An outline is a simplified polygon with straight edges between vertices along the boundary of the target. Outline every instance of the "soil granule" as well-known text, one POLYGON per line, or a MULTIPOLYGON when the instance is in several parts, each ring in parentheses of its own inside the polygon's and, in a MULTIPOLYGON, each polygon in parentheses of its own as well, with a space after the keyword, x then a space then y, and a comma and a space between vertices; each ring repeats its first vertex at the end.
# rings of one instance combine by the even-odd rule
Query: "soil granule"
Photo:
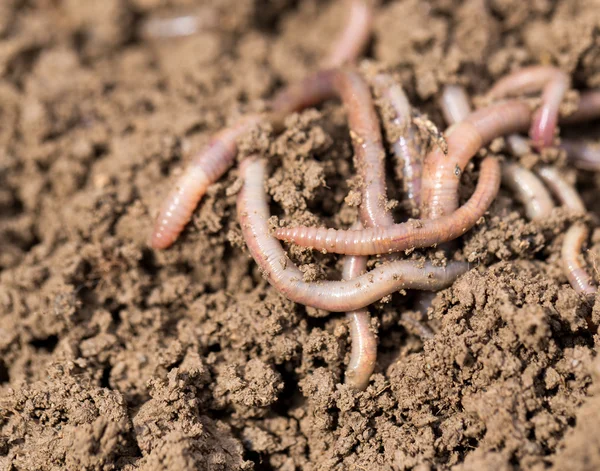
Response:
MULTIPOLYGON (((0 470, 434 470, 600 470, 600 362, 595 359, 600 307, 577 296, 567 283, 559 259, 563 234, 573 218, 559 208, 547 222, 531 223, 509 193, 503 189, 485 220, 462 238, 454 256, 476 267, 434 298, 428 317, 436 336, 423 341, 407 319, 419 318, 415 293, 398 293, 371 308, 380 343, 377 367, 367 391, 356 393, 343 384, 343 371, 349 359, 349 330, 343 317, 293 304, 269 286, 245 249, 235 214, 235 196, 240 184, 235 168, 210 189, 178 243, 162 253, 147 247, 154 216, 171 183, 197 148, 207 143, 212 134, 247 111, 259 110, 279 87, 314 70, 344 23, 344 2, 225 0, 206 2, 186 0, 2 0, 0 8, 0 470), (186 39, 142 41, 136 33, 143 18, 170 8, 187 8, 200 3, 221 21, 186 39)), ((497 77, 528 63, 554 63, 573 76, 575 88, 600 87, 600 2, 596 0, 465 0, 403 0, 376 4, 374 36, 366 56, 375 66, 394 70, 415 106, 443 130, 437 99, 442 85, 449 82, 463 83, 473 96, 482 95, 497 77)), ((277 219, 303 224, 348 225, 354 221, 358 202, 351 144, 343 108, 335 101, 290 117, 282 134, 261 127, 240 142, 241 156, 257 151, 270 158, 268 187, 277 219)), ((340 258, 292 248, 290 254, 309 280, 336 276, 340 258)), ((600 177, 568 169, 595 220, 600 177)), ((586 259, 594 271, 600 252, 600 232, 594 233, 586 259)), ((593 139, 597 125, 564 130, 570 135, 593 139)), ((464 198, 474 188, 477 164, 463 176, 464 198)), ((400 185, 390 177, 390 202, 401 200, 400 185)), ((433 249, 413 252, 410 257, 444 257, 433 249)))

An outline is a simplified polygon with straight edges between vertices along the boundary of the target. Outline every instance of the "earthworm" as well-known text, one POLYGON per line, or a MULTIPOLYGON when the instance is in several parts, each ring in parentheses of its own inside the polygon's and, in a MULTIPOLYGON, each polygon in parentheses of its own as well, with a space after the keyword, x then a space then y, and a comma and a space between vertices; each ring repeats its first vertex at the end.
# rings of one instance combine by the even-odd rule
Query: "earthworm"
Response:
POLYGON ((578 106, 575 112, 567 116, 561 117, 561 121, 567 124, 576 123, 592 120, 600 117, 600 89, 592 89, 580 93, 580 98, 578 106))
POLYGON ((412 109, 407 97, 401 85, 396 82, 389 74, 379 73, 374 78, 374 84, 377 92, 392 108, 395 114, 392 124, 394 129, 388 129, 388 136, 394 136, 392 143, 393 152, 398 162, 398 166, 402 169, 402 179, 405 195, 413 207, 414 211, 418 211, 421 199, 422 160, 420 156, 420 147, 416 138, 416 131, 412 123, 412 109))
POLYGON ((576 292, 588 296, 592 296, 596 293, 596 288, 593 283, 592 279, 585 269, 579 259, 582 252, 582 247, 589 234, 589 231, 586 225, 581 223, 575 223, 566 232, 562 247, 561 254, 564 268, 568 281, 576 292))
POLYGON ((600 144, 596 143, 568 139, 562 138, 561 141, 560 147, 566 151, 568 159, 578 168, 586 170, 596 171, 600 170, 600 144))
POLYGON ((238 217, 246 244, 251 255, 261 269, 269 283, 283 295, 295 302, 333 312, 346 312, 361 309, 391 293, 403 289, 438 290, 448 286, 459 276, 468 270, 469 264, 461 262, 449 262, 446 267, 437 267, 428 262, 397 261, 381 265, 373 270, 348 281, 330 281, 308 282, 303 281, 303 274, 295 264, 289 260, 279 241, 270 234, 268 220, 270 216, 265 188, 265 161, 254 158, 247 158, 241 164, 241 177, 244 181, 242 189, 238 195, 237 207, 238 217))
MULTIPOLYGON (((591 296, 595 294, 596 288, 592 279, 583 265, 580 261, 582 254, 582 247, 590 232, 584 223, 575 223, 566 232, 561 250, 561 254, 563 265, 568 281, 577 293, 587 296, 591 296)), ((562 178, 560 174, 555 168, 547 167, 542 167, 538 172, 544 181, 552 190, 562 204, 575 213, 584 214, 586 210, 584 205, 575 188, 562 178)))
MULTIPOLYGON (((351 357, 345 373, 345 383, 358 390, 364 390, 367 386, 371 375, 375 367, 377 355, 377 339, 371 328, 371 318, 367 309, 363 308, 358 310, 347 312, 346 317, 350 325, 352 344, 351 357)), ((344 260, 342 279, 349 281, 354 279, 366 272, 367 264, 367 257, 353 256, 346 256, 344 260)))
POLYGON ((555 168, 546 166, 540 168, 537 172, 542 179, 564 206, 565 206, 573 212, 579 214, 585 214, 586 210, 584 204, 575 188, 565 180, 555 168))
POLYGON ((464 120, 451 126, 446 133, 446 139, 448 146, 448 152, 447 156, 441 149, 436 148, 427 155, 424 162, 422 186, 422 218, 433 219, 452 214, 458 206, 458 187, 461 175, 467 164, 480 148, 495 138, 527 128, 531 118, 531 111, 525 103, 517 100, 510 100, 503 103, 497 104, 478 110, 471 114, 464 120))
POLYGON ((367 44, 372 31, 373 13, 368 1, 362 0, 354 0, 351 2, 348 20, 344 29, 337 41, 334 44, 328 56, 322 61, 322 67, 327 68, 339 67, 350 62, 355 61, 365 48, 367 44))
POLYGON ((471 198, 461 207, 453 213, 436 219, 422 220, 412 220, 387 227, 378 227, 356 231, 309 227, 302 226, 277 229, 275 233, 277 238, 303 246, 328 252, 351 255, 369 255, 382 254, 409 249, 431 246, 457 238, 473 227, 489 207, 497 194, 500 183, 500 166, 497 158, 489 157, 482 161, 478 184, 471 198))
POLYGON ((452 125, 457 123, 466 119, 471 112, 471 109, 468 96, 463 86, 454 84, 447 84, 444 88, 439 102, 445 120, 448 125, 452 125))
POLYGON ((505 162, 502 167, 502 181, 504 185, 511 189, 517 198, 525 207, 526 216, 531 220, 538 221, 548 217, 551 213, 554 207, 553 200, 543 184, 537 176, 532 172, 517 164, 510 162, 505 162))
POLYGON ((237 153, 237 145, 236 140, 255 126, 264 118, 259 115, 253 114, 242 119, 232 126, 217 133, 206 147, 194 157, 177 181, 174 187, 165 200, 156 220, 151 240, 152 247, 159 249, 165 249, 173 243, 190 220, 194 210, 209 186, 215 182, 230 168, 234 161, 237 153))
POLYGON ((523 156, 530 153, 531 151, 528 140, 524 137, 518 134, 512 134, 506 137, 506 141, 510 150, 513 155, 518 157, 523 156))
MULTIPOLYGON (((525 206, 526 214, 531 220, 538 220, 549 216, 554 206, 551 196, 542 183, 534 173, 514 163, 505 163, 502 167, 502 183, 512 190, 519 201, 525 206)), ((449 124, 453 124, 465 120, 471 111, 467 95, 463 87, 456 85, 447 85, 444 90, 441 101, 442 109, 449 124)), ((517 134, 512 134, 506 137, 509 145, 515 154, 521 155, 529 151, 529 146, 526 140, 517 134)))
POLYGON ((287 112, 300 104, 305 105, 304 97, 307 89, 318 89, 322 98, 327 98, 337 93, 346 107, 356 166, 362 181, 363 189, 360 209, 361 221, 367 227, 393 224, 393 219, 387 208, 385 173, 385 155, 379 123, 368 85, 359 73, 351 69, 344 68, 320 72, 285 90, 273 99, 272 109, 287 112))
POLYGON ((499 80, 488 93, 488 97, 493 99, 502 98, 511 95, 534 92, 542 90, 542 105, 534 114, 530 129, 530 135, 533 145, 538 149, 552 145, 558 120, 560 105, 570 86, 570 78, 558 68, 547 66, 530 66, 517 71, 499 80))

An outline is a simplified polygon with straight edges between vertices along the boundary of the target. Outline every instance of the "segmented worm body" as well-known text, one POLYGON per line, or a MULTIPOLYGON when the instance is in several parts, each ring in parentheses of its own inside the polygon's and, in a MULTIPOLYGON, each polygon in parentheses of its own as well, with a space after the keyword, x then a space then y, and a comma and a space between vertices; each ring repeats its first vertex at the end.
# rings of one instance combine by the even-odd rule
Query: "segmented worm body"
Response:
MULTIPOLYGON (((351 357, 345 373, 345 383, 358 390, 364 390, 367 386, 371 375, 375 367, 377 356, 377 338, 371 328, 371 317, 367 309, 363 308, 358 310, 347 312, 346 316, 350 326, 352 343, 351 357)), ((343 271, 342 275, 343 279, 349 281, 354 279, 366 272, 367 264, 367 257, 347 256, 344 260, 343 271)))
POLYGON ((375 88, 379 96, 391 106, 395 114, 395 118, 387 130, 388 136, 394 136, 391 143, 394 154, 397 160, 397 168, 401 168, 401 176, 405 194, 415 213, 417 213, 421 200, 421 187, 422 167, 421 150, 416 138, 416 130, 412 122, 412 108, 402 87, 389 74, 381 73, 374 77, 375 88))
MULTIPOLYGON (((562 247, 561 254, 563 265, 568 281, 577 293, 587 296, 593 296, 597 289, 591 277, 581 262, 582 254, 582 248, 589 234, 589 228, 583 223, 578 222, 572 225, 566 232, 562 247)), ((547 167, 543 167, 538 172, 540 176, 561 202, 561 203, 572 211, 579 214, 585 214, 585 207, 575 188, 566 181, 555 168, 547 167)))
POLYGON ((277 229, 275 235, 280 239, 318 250, 341 254, 356 255, 368 255, 383 254, 403 250, 431 246, 457 238, 474 226, 487 210, 497 194, 500 183, 500 165, 496 158, 488 157, 482 162, 478 184, 471 198, 460 208, 453 213, 436 219, 424 220, 413 220, 387 227, 379 227, 354 231, 307 227, 303 226, 277 229))
POLYGON ((582 223, 575 223, 566 232, 562 247, 561 254, 564 268, 568 281, 576 292, 588 296, 593 296, 597 289, 594 285, 593 281, 580 260, 583 245, 589 235, 589 231, 586 225, 582 223))
POLYGON ((468 264, 460 262, 451 262, 445 267, 437 267, 427 262, 397 261, 383 265, 350 281, 338 281, 304 282, 302 271, 288 259, 279 241, 270 234, 268 223, 270 217, 265 189, 265 161, 249 157, 241 163, 241 174, 244 184, 238 196, 237 211, 244 238, 251 255, 262 270, 269 283, 290 300, 306 305, 334 312, 354 311, 363 308, 389 294, 402 289, 438 290, 448 286, 459 276, 468 270, 468 264))
POLYGON ((156 220, 151 242, 152 248, 163 249, 169 247, 177 238, 191 218, 194 210, 210 185, 217 181, 233 164, 237 151, 237 139, 248 131, 264 118, 259 115, 250 115, 241 120, 233 126, 225 129, 215 135, 207 147, 195 156, 179 178, 174 187, 165 200, 156 220))
POLYGON ((570 77, 556 67, 542 66, 531 66, 519 70, 501 79, 493 86, 488 95, 491 99, 503 98, 510 95, 514 96, 519 94, 536 92, 542 89, 542 105, 534 114, 530 129, 530 135, 533 145, 539 149, 552 145, 558 121, 560 105, 570 86, 570 77))
POLYGON ((574 140, 562 138, 561 141, 560 147, 566 151, 568 159, 578 168, 586 170, 596 171, 600 170, 600 144, 578 140, 574 140))
POLYGON ((366 0, 353 0, 350 5, 349 18, 343 31, 332 48, 328 57, 324 59, 322 66, 326 68, 338 67, 355 60, 364 50, 368 42, 372 30, 373 14, 372 9, 366 0))
POLYGON ((435 148, 426 156, 423 169, 422 204, 422 217, 428 219, 435 219, 452 214, 458 206, 458 187, 463 170, 479 149, 495 138, 521 130, 526 129, 531 119, 531 113, 528 106, 518 100, 512 100, 503 103, 490 106, 471 113, 466 119, 450 127, 446 133, 446 139, 448 146, 448 152, 447 156, 440 148, 435 148))
POLYGON ((548 217, 551 213, 554 207, 553 201, 545 186, 535 174, 529 170, 517 164, 510 162, 505 162, 502 168, 502 178, 503 184, 513 192, 517 200, 523 204, 525 208, 526 215, 530 220, 539 221, 548 217))
POLYGON ((600 118, 600 89, 594 89, 581 92, 577 110, 573 113, 560 119, 567 124, 576 123, 593 120, 594 119, 600 118))

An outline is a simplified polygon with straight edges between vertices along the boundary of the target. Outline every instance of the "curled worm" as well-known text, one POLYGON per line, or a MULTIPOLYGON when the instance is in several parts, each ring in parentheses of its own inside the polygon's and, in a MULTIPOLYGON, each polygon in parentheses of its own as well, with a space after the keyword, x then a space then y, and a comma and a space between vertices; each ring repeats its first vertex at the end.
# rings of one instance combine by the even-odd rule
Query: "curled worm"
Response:
POLYGON ((474 226, 487 210, 497 194, 500 183, 500 165, 496 158, 488 157, 482 161, 478 184, 471 198, 460 208, 453 213, 436 219, 424 220, 413 220, 387 227, 381 227, 359 230, 342 230, 308 227, 277 228, 275 235, 280 239, 318 250, 341 254, 358 255, 366 255, 383 254, 403 250, 431 246, 457 238, 474 226))
POLYGON ((539 149, 552 145, 558 121, 560 105, 570 86, 570 78, 563 72, 555 67, 543 66, 531 66, 519 70, 499 80, 487 94, 492 99, 502 98, 507 96, 534 92, 542 90, 542 105, 535 113, 531 122, 530 135, 534 146, 539 149))
POLYGON ((237 211, 244 238, 250 253, 263 272, 268 282, 291 301, 334 312, 354 311, 367 306, 389 294, 402 289, 438 290, 448 286, 459 276, 468 270, 468 264, 460 262, 451 262, 445 267, 437 267, 427 262, 397 261, 385 264, 350 281, 335 281, 305 282, 301 271, 290 261, 278 240, 270 234, 268 220, 270 216, 265 188, 265 162, 259 159, 249 158, 241 163, 241 175, 244 182, 242 189, 238 195, 237 211))

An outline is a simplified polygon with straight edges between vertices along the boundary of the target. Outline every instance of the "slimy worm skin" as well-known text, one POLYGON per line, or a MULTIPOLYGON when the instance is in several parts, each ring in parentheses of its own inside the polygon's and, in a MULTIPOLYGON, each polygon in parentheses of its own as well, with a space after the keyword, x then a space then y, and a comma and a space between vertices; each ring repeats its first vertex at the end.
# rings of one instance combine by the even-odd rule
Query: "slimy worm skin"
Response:
POLYGON ((527 93, 537 92, 542 89, 542 105, 534 114, 530 129, 530 135, 533 144, 538 150, 553 145, 554 137, 558 121, 560 105, 570 86, 570 77, 557 68, 548 66, 531 66, 519 70, 499 80, 488 93, 488 98, 495 99, 527 93))
POLYGON ((388 73, 378 73, 373 80, 378 95, 390 105, 396 115, 391 124, 397 129, 388 129, 388 135, 400 134, 392 143, 393 152, 397 160, 397 164, 402 170, 402 179, 405 195, 412 206, 416 216, 421 202, 422 160, 420 154, 420 147, 416 138, 416 130, 412 122, 412 108, 402 87, 388 73))
POLYGON ((583 245, 589 235, 589 231, 586 225, 581 223, 575 223, 566 232, 562 247, 561 254, 564 268, 568 281, 576 292, 588 296, 594 296, 597 290, 592 279, 580 261, 583 245))
POLYGON ((233 126, 225 129, 218 133, 204 149, 193 158, 177 181, 174 187, 165 200, 157 216, 151 240, 151 247, 158 249, 164 249, 172 245, 187 224, 191 219, 193 212, 210 185, 220 179, 233 164, 237 153, 237 139, 258 124, 263 118, 258 115, 250 115, 240 121, 233 126))
POLYGON ((303 226, 277 229, 275 235, 280 239, 317 250, 346 255, 375 255, 422 247, 428 247, 457 238, 472 228, 485 213, 497 195, 500 183, 500 164, 496 158, 488 157, 482 161, 478 184, 471 198, 460 208, 453 213, 436 219, 424 220, 413 220, 387 227, 381 227, 359 230, 342 230, 308 227, 303 226))
POLYGON ((333 312, 346 312, 361 309, 391 293, 403 289, 439 290, 450 285, 470 267, 467 263, 451 262, 445 267, 437 267, 428 262, 396 261, 382 265, 371 271, 349 281, 334 281, 304 282, 302 273, 297 266, 290 261, 278 240, 270 233, 268 222, 270 216, 265 188, 265 162, 255 158, 248 158, 241 163, 241 176, 244 182, 238 197, 237 210, 243 236, 251 255, 261 269, 268 282, 283 295, 295 302, 333 312))
POLYGON ((350 10, 348 20, 344 29, 337 40, 334 44, 329 55, 323 60, 322 67, 327 68, 339 67, 350 62, 354 62, 364 50, 371 35, 373 19, 373 11, 368 1, 360 0, 353 0, 350 6, 350 10))
POLYGON ((510 162, 505 162, 502 168, 502 183, 511 190, 518 201, 522 203, 525 209, 526 216, 531 220, 535 221, 539 221, 549 217, 555 206, 553 201, 549 193, 544 185, 534 173, 517 164, 510 162))
MULTIPOLYGON (((582 248, 589 234, 589 230, 584 223, 574 223, 567 231, 565 235, 561 251, 562 262, 565 273, 570 284, 576 292, 585 296, 591 296, 595 295, 597 288, 594 282, 581 262, 582 254, 582 248)), ((542 167, 538 172, 540 176, 553 192, 563 205, 575 213, 580 214, 585 214, 586 210, 584 205, 575 188, 566 181, 555 168, 547 167, 542 167)))
POLYGON ((566 151, 568 160, 576 167, 583 170, 600 171, 600 144, 578 140, 574 140, 561 138, 561 142, 560 147, 566 151))
POLYGON ((561 117, 561 121, 567 124, 578 123, 600 118, 600 89, 594 89, 581 92, 578 107, 575 112, 567 116, 561 117))
MULTIPOLYGON (((371 328, 371 317, 366 307, 358 310, 347 312, 346 317, 350 326, 352 347, 350 360, 346 369, 345 376, 345 384, 346 384, 357 390, 363 390, 367 387, 371 375, 376 365, 377 353, 377 339, 375 334, 371 328)), ((346 256, 344 260, 342 276, 343 280, 351 281, 366 272, 367 264, 367 257, 346 256)))
POLYGON ((492 105, 474 112, 462 121, 451 126, 446 133, 446 139, 448 146, 447 156, 439 147, 434 149, 425 157, 423 172, 422 217, 426 219, 434 219, 452 214, 458 206, 458 187, 462 173, 468 163, 481 147, 498 137, 525 129, 530 124, 531 112, 527 105, 517 100, 511 100, 503 103, 492 105))

